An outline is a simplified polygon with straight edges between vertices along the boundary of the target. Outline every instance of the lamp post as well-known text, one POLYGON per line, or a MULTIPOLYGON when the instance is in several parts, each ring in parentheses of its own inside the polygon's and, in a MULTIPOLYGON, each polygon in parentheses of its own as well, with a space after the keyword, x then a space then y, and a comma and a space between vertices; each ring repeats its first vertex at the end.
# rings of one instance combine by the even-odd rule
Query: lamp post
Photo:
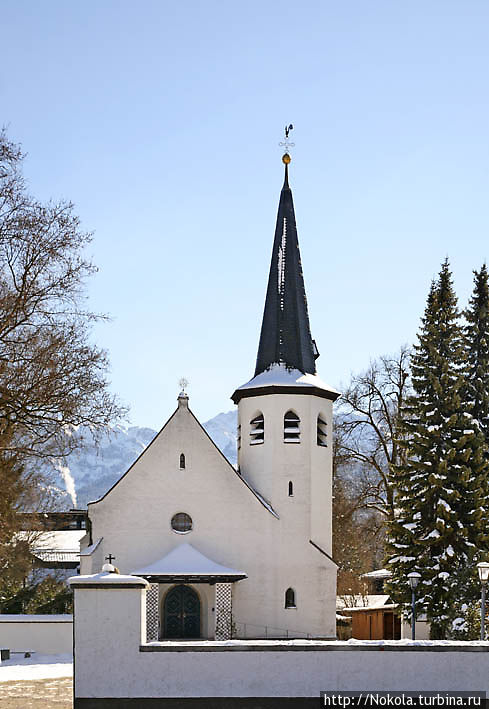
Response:
POLYGON ((412 612, 412 621, 411 625, 412 633, 412 640, 415 640, 415 633, 416 611, 416 603, 415 590, 421 578, 421 574, 417 572, 413 571, 407 575, 411 589, 412 594, 411 598, 412 612))
POLYGON ((481 584, 482 589, 481 598, 481 640, 485 640, 485 611, 486 589, 486 585, 488 581, 489 577, 489 562, 479 562, 477 566, 479 577, 481 584))

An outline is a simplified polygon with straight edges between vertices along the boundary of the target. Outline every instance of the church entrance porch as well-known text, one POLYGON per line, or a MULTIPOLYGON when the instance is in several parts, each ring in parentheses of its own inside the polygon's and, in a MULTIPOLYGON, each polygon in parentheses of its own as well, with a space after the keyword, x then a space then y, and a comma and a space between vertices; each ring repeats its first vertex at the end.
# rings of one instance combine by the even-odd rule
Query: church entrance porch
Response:
POLYGON ((173 587, 166 595, 163 606, 163 638, 201 638, 201 607, 200 600, 197 594, 190 586, 182 585, 178 585, 173 587))
POLYGON ((146 602, 146 633, 148 642, 167 639, 193 639, 198 638, 224 640, 232 638, 232 585, 236 582, 247 577, 245 573, 226 567, 206 557, 189 544, 184 543, 179 545, 163 558, 146 567, 133 571, 133 575, 145 578, 150 582, 146 602))

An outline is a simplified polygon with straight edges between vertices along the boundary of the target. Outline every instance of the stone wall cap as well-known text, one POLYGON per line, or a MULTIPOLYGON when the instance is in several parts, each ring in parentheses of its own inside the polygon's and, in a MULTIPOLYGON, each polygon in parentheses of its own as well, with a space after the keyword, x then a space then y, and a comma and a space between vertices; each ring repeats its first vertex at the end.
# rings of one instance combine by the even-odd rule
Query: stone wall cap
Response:
POLYGON ((147 643, 139 647, 140 652, 264 652, 298 651, 303 652, 333 651, 362 652, 368 651, 379 652, 482 652, 489 653, 489 641, 422 641, 402 640, 390 641, 382 640, 378 641, 354 640, 347 641, 308 639, 276 640, 240 640, 212 641, 204 640, 186 641, 170 640, 147 643))
POLYGON ((88 575, 79 575, 68 578, 67 582, 72 588, 91 587, 112 587, 127 588, 132 587, 149 588, 150 584, 143 578, 136 576, 105 572, 88 575))

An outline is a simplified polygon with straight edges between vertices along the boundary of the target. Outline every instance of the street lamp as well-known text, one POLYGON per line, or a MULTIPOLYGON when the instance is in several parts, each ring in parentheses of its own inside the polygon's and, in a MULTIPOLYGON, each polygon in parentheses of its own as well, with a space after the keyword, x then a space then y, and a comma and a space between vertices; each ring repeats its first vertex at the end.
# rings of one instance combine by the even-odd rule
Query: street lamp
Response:
POLYGON ((481 600, 481 640, 485 640, 485 611, 486 589, 486 585, 488 581, 489 577, 489 562, 478 562, 477 567, 482 589, 481 600))
POLYGON ((415 633, 416 611, 416 605, 415 590, 421 578, 421 574, 417 572, 413 571, 408 574, 407 576, 412 593, 412 602, 411 600, 412 608, 412 621, 411 625, 412 633, 412 640, 415 640, 415 633))

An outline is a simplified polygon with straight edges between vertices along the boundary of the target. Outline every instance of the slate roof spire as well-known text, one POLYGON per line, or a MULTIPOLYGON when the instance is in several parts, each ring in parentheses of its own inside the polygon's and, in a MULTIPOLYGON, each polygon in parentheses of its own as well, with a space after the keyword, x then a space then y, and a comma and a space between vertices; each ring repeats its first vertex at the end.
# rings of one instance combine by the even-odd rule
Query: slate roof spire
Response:
POLYGON ((306 296, 298 240, 292 194, 288 181, 288 168, 291 158, 287 151, 282 158, 285 165, 285 177, 280 197, 267 291, 257 358, 255 376, 266 370, 274 363, 284 364, 289 368, 312 374, 316 373, 315 359, 318 355, 314 342, 311 337, 306 296))

